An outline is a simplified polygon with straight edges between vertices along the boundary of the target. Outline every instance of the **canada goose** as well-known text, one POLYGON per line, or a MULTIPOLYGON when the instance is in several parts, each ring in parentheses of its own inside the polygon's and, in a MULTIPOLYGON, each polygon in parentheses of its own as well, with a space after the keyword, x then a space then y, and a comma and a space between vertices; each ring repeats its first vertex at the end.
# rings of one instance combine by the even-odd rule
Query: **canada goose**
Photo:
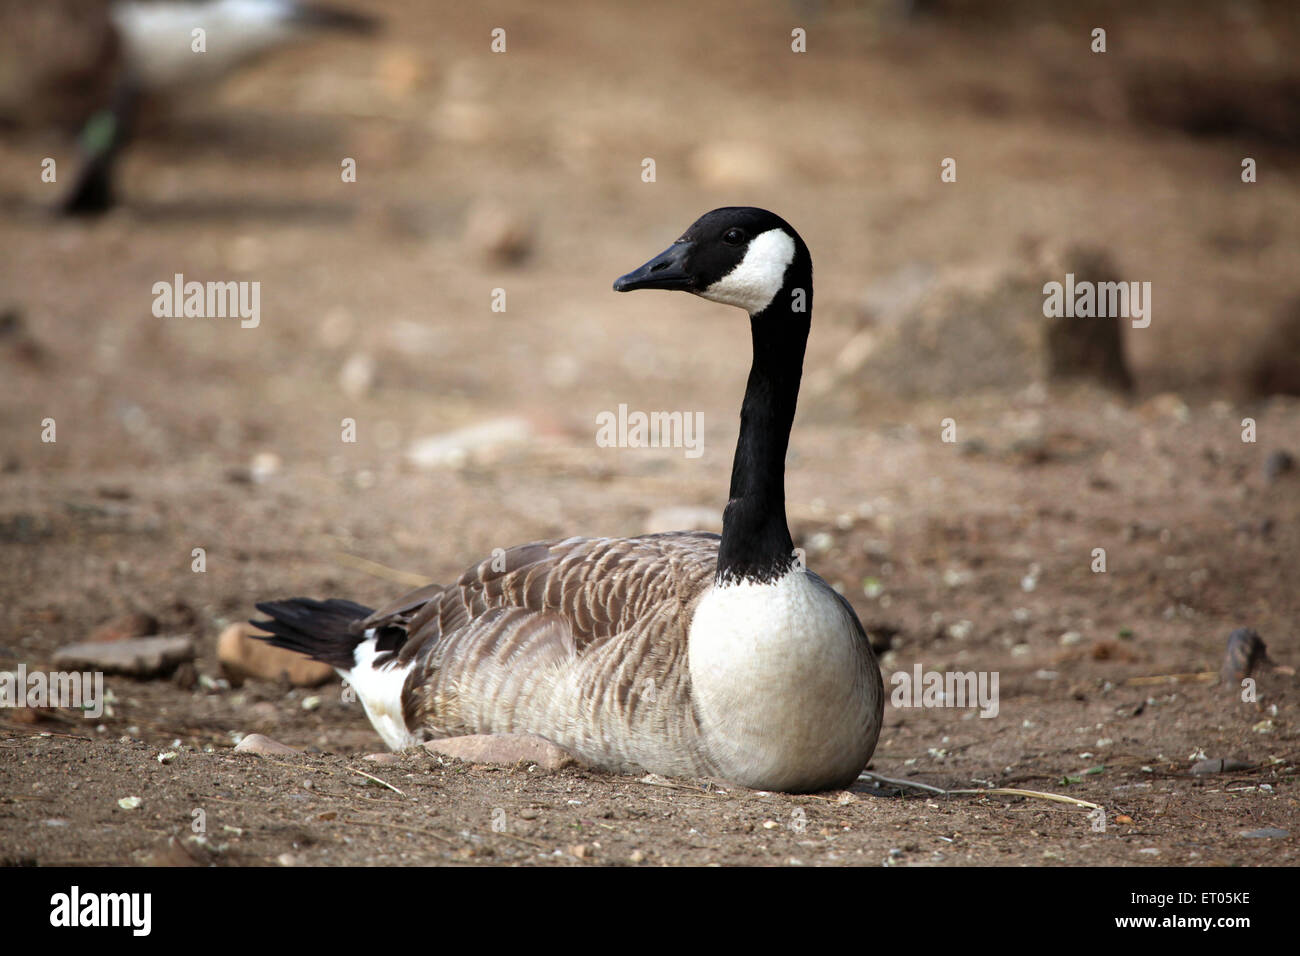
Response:
POLYGON ((62 212, 75 215, 99 214, 113 205, 112 170, 118 155, 130 137, 141 97, 163 94, 173 96, 217 80, 264 53, 322 29, 367 33, 374 31, 377 21, 364 14, 293 0, 114 0, 108 11, 121 54, 115 77, 109 81, 110 103, 90 118, 81 136, 83 163, 71 191, 63 201, 62 212), (196 31, 203 30, 202 50, 196 49, 196 31))
POLYGON ((808 248, 786 221, 763 209, 730 206, 701 216, 668 250, 614 282, 614 290, 679 289, 748 311, 754 348, 722 533, 674 532, 622 539, 576 538, 523 545, 469 568, 453 587, 427 586, 376 612, 348 601, 295 599, 256 605, 270 620, 252 622, 272 635, 263 639, 331 664, 351 683, 376 729, 392 749, 411 747, 426 739, 471 734, 533 734, 547 739, 594 767, 610 771, 718 778, 753 788, 801 792, 848 786, 859 776, 874 750, 883 714, 883 682, 865 632, 849 602, 800 562, 786 524, 783 464, 795 409, 812 304, 812 267, 808 248))

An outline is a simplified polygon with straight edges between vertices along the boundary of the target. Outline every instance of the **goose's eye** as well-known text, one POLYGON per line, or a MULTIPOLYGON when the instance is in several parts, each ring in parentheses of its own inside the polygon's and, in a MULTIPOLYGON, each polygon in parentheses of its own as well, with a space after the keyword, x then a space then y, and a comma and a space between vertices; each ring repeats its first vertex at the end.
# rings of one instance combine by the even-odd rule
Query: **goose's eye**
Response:
POLYGON ((731 245, 736 245, 742 242, 744 237, 742 231, 736 228, 732 228, 727 231, 722 238, 724 242, 731 245))

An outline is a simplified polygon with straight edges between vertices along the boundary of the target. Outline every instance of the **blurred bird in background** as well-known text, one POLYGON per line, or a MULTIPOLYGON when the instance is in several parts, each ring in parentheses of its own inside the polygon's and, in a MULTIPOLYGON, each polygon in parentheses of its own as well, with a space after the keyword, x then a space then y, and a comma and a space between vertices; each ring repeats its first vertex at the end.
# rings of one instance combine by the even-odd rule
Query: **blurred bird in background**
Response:
POLYGON ((133 132, 142 101, 173 98, 213 84, 266 53, 328 30, 363 35, 377 31, 377 19, 351 10, 293 0, 40 0, 0 0, 0 123, 82 121, 80 137, 81 165, 70 190, 60 202, 60 211, 69 215, 96 215, 114 205, 114 169, 133 132))

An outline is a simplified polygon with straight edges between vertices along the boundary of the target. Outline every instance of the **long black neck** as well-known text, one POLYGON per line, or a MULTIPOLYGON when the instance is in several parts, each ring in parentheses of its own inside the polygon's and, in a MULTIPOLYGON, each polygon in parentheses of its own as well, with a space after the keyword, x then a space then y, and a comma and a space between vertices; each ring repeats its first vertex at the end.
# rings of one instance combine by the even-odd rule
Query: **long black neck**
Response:
POLYGON ((743 579, 767 583, 783 576, 795 563, 793 542, 787 525, 784 488, 784 470, 790 432, 795 413, 812 307, 811 270, 792 269, 785 286, 763 312, 750 316, 753 351, 753 360, 741 411, 741 426, 733 464, 729 500, 724 513, 717 571, 719 584, 743 579), (804 290, 802 296, 794 295, 796 289, 804 290))

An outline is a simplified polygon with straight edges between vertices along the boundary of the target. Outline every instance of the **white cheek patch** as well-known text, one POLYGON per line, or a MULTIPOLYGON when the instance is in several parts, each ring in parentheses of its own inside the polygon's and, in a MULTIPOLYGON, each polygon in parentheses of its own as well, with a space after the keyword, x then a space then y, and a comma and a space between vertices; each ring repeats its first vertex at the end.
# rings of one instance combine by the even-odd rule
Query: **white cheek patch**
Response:
POLYGON ((771 302, 783 286, 786 270, 794 258, 796 247, 793 238, 780 228, 762 233, 750 241, 744 259, 729 273, 700 293, 703 298, 743 308, 752 315, 762 312, 771 302))

